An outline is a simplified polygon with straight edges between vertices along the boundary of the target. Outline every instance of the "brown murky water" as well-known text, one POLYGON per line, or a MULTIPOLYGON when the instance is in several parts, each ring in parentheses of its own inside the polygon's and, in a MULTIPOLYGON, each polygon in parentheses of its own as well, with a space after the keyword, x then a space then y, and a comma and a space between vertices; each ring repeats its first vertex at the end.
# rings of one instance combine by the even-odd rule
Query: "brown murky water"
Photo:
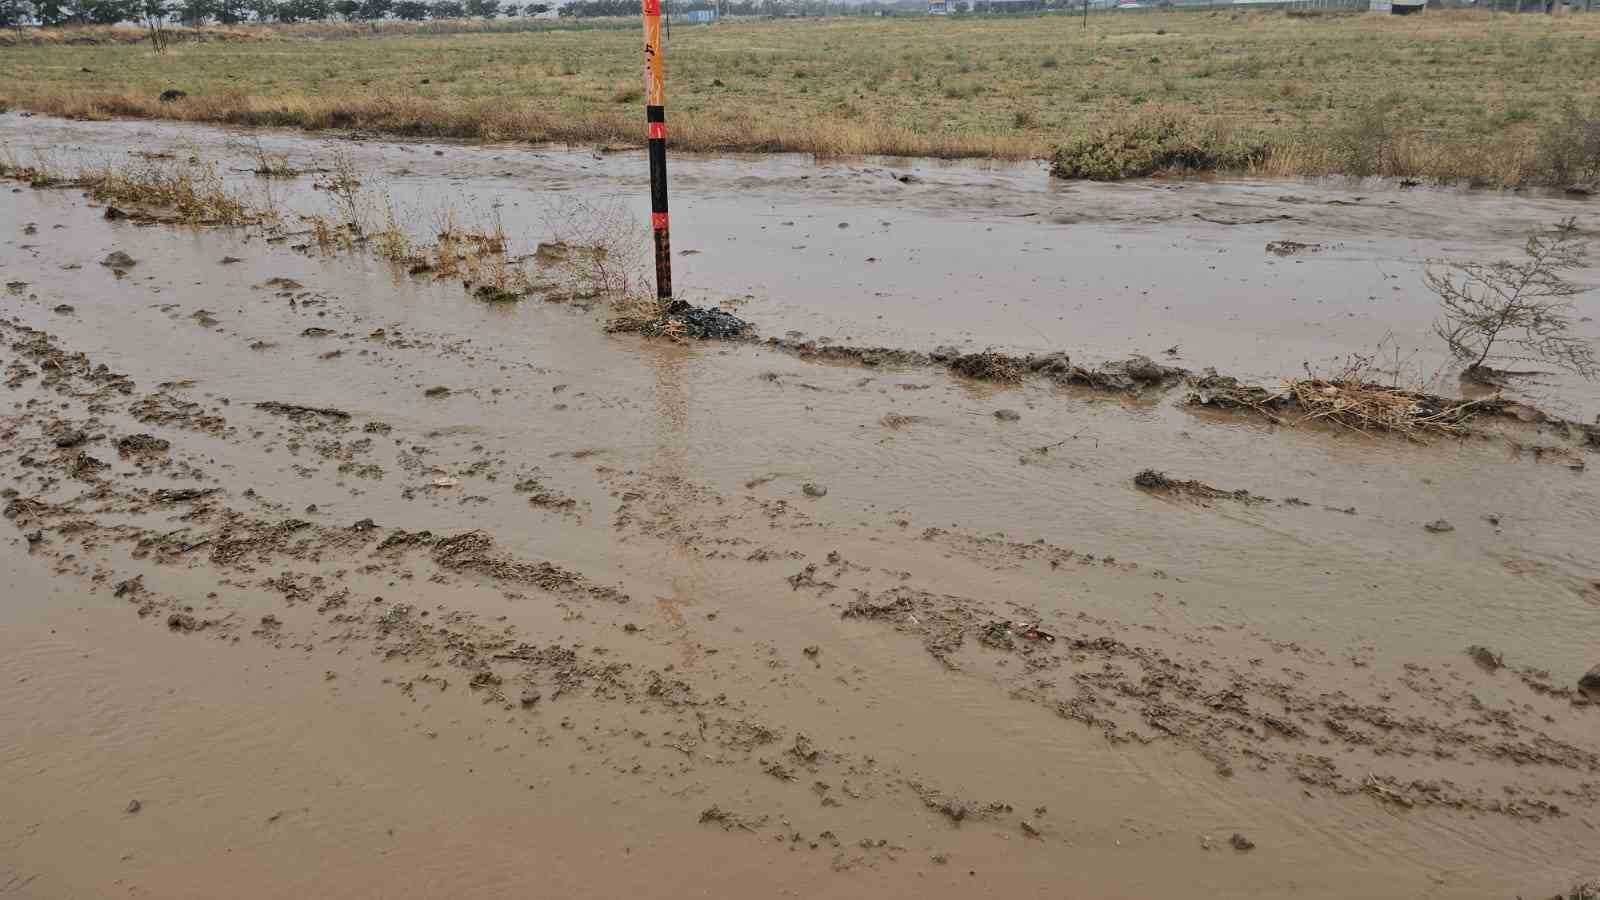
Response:
MULTIPOLYGON (((112 223, 71 193, 18 191, 0 206, 4 378, 5 590, 0 622, 0 893, 17 896, 507 896, 857 895, 1543 897, 1600 873, 1600 710, 1576 693, 1600 616, 1600 500, 1588 454, 1518 452, 1533 432, 1419 446, 1190 411, 1170 395, 1128 400, 1086 390, 976 385, 938 371, 811 364, 757 345, 671 345, 603 334, 593 313, 536 303, 489 307, 361 257, 315 258, 244 236, 112 223), (1195 500, 1140 492, 1131 477, 1146 466, 1270 500, 1195 500), (122 279, 95 263, 114 249, 139 261, 122 279)), ((1420 256, 1516 246, 1521 229, 1574 206, 1559 200, 1344 190, 1293 183, 1054 188, 1033 170, 914 165, 911 185, 876 167, 685 159, 674 170, 683 273, 697 293, 754 295, 740 310, 764 329, 919 348, 957 341, 1110 356, 1180 344, 1186 363, 1274 375, 1428 321, 1413 275, 1420 256), (1323 253, 1279 259, 1260 250, 1273 237, 1335 243, 1323 253), (1296 219, 1220 227, 1192 217, 1248 219, 1269 208, 1296 219)), ((632 192, 638 160, 531 150, 364 144, 356 149, 419 209, 450 193, 501 204, 510 226, 536 232, 546 191, 632 192)), ((221 150, 219 131, 2 117, 7 141, 49 141, 61 155, 195 143, 221 150)), ((1588 412, 1593 398, 1555 382, 1554 399, 1588 412)), ((288 152, 311 155, 316 141, 268 134, 288 152)))

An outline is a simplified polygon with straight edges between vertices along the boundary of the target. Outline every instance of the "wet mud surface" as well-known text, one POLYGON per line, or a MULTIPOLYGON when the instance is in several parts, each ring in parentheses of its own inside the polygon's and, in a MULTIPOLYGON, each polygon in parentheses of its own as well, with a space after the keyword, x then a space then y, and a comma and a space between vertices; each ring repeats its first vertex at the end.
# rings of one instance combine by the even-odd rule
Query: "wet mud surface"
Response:
MULTIPOLYGON (((1517 256, 1529 231, 1587 212, 1592 201, 1560 195, 1421 190, 1381 181, 1166 181, 1100 184, 1051 180, 1041 164, 983 164, 906 160, 825 162, 786 157, 674 157, 674 285, 686 300, 722 303, 772 337, 926 352, 951 344, 965 354, 997 348, 1019 355, 1061 352, 1090 367, 1136 354, 1199 371, 1207 366, 1258 383, 1337 366, 1350 354, 1397 353, 1408 376, 1434 380, 1437 393, 1458 395, 1462 388, 1432 328, 1439 306, 1421 280, 1428 259, 1490 260, 1517 256)), ((366 184, 391 190, 399 218, 425 232, 443 206, 500 217, 514 240, 531 247, 544 238, 563 195, 628 204, 643 222, 649 216, 643 153, 606 153, 508 145, 470 146, 317 137, 281 132, 241 132, 157 122, 75 122, 0 113, 0 144, 25 165, 39 155, 58 164, 120 165, 144 157, 220 160, 224 172, 282 207, 327 213, 334 201, 316 188, 334 151, 350 152, 366 184), (251 177, 257 146, 307 174, 291 179, 251 177)), ((1596 392, 1579 380, 1554 373, 1517 386, 1522 399, 1588 423, 1600 414, 1596 392)), ((1600 340, 1600 312, 1593 297, 1580 300, 1579 329, 1600 340)), ((1600 269, 1590 268, 1576 280, 1600 284, 1600 269)))
POLYGON ((1600 708, 1579 683, 1600 660, 1600 495, 1583 446, 1553 448, 1538 424, 1499 420, 1473 439, 1417 443, 1305 428, 1189 405, 1160 372, 1133 367, 1157 388, 1127 391, 983 354, 998 332, 966 348, 863 328, 858 346, 898 347, 866 361, 754 300, 737 308, 777 341, 678 343, 604 331, 599 313, 550 303, 489 304, 358 256, 316 257, 230 231, 137 227, 64 192, 20 191, 0 216, 1 338, 1 672, 0 887, 14 896, 282 896, 499 896, 539 884, 568 896, 809 895, 1547 897, 1600 871, 1600 708))

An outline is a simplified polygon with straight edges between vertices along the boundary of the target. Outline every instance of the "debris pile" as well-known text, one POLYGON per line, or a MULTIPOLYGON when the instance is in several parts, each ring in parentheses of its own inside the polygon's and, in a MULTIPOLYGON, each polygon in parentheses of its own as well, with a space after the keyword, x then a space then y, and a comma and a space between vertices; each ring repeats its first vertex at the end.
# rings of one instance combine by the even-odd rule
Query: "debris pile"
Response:
POLYGON ((729 340, 742 337, 751 327, 750 323, 722 309, 697 307, 683 300, 672 301, 656 315, 647 317, 621 316, 607 323, 607 330, 613 332, 634 332, 652 336, 686 337, 704 340, 729 340))

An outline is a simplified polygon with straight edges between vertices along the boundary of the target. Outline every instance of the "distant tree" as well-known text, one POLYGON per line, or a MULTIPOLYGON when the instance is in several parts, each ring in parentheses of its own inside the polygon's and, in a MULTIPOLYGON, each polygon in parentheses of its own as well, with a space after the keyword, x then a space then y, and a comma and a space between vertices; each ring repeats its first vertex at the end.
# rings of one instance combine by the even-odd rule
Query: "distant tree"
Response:
POLYGON ((90 24, 111 25, 137 17, 135 6, 130 0, 85 0, 81 8, 82 21, 90 24))
POLYGON ((541 15, 549 12, 552 7, 549 3, 539 2, 532 2, 523 7, 523 15, 530 17, 541 15))
POLYGON ((215 16, 218 10, 218 0, 179 0, 179 5, 175 13, 180 21, 193 29, 205 24, 215 16))
POLYGON ((215 0, 214 9, 214 15, 220 23, 228 25, 237 24, 244 21, 249 13, 248 0, 215 0))
POLYGON ((350 22, 359 16, 360 4, 357 0, 331 0, 330 7, 333 13, 350 22))
POLYGON ((361 0, 357 18, 366 21, 375 21, 385 19, 392 9, 394 0, 361 0))
POLYGON ((463 4, 458 0, 434 0, 430 5, 431 16, 435 19, 456 19, 463 18, 465 14, 463 4))
POLYGON ((31 3, 26 0, 0 0, 0 28, 14 29, 20 38, 23 27, 32 20, 34 13, 31 3))
POLYGON ((169 0, 136 0, 132 7, 133 16, 147 31, 153 52, 162 55, 167 50, 168 37, 165 26, 171 11, 169 0))
POLYGON ((497 17, 499 10, 499 0, 464 0, 464 11, 467 16, 486 19, 491 19, 497 17))
POLYGON ((265 23, 278 17, 278 0, 241 0, 244 10, 258 22, 265 23))
POLYGON ((395 4, 393 12, 396 19, 408 21, 420 21, 426 19, 429 14, 429 8, 425 0, 399 0, 395 4))
POLYGON ((329 18, 333 11, 331 0, 280 0, 274 11, 278 21, 287 23, 307 21, 320 21, 329 18))

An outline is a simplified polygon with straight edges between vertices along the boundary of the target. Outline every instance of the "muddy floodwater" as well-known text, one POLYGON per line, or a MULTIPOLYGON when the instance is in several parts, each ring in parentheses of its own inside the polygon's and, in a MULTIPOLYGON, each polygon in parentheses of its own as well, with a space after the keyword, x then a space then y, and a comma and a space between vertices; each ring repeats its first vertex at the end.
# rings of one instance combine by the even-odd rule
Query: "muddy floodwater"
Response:
MULTIPOLYGON (((1088 388, 970 382, 936 366, 813 362, 761 342, 675 342, 604 333, 601 312, 541 301, 491 305, 363 254, 323 255, 242 231, 114 222, 79 191, 0 186, 0 505, 0 897, 1071 897, 1546 898, 1600 875, 1600 706, 1578 684, 1600 660, 1600 455, 1517 421, 1422 443, 1197 409, 1176 389, 1126 395, 1088 388), (1148 468, 1217 492, 1149 491, 1134 482, 1148 468)), ((689 298, 728 304, 764 335, 923 350, 942 345, 1113 360, 1132 353, 1269 381, 1388 343, 1443 389, 1453 388, 1419 276, 1426 258, 1514 255, 1527 229, 1589 211, 1583 200, 1309 182, 1051 183, 1038 166, 680 158, 673 165, 675 256, 689 298), (1264 248, 1279 239, 1318 246, 1281 256, 1264 248)), ((646 177, 640 153, 338 140, 262 132, 261 144, 306 168, 345 149, 421 234, 440 205, 496 210, 516 240, 537 243, 562 195, 639 200, 646 177)), ((69 122, 1 115, 0 139, 17 158, 44 152, 62 165, 127 160, 129 152, 198 154, 287 207, 327 206, 310 176, 259 183, 246 172, 257 135, 168 125, 69 122)), ((1584 422, 1600 411, 1593 385, 1549 376, 1522 398, 1584 422)))

